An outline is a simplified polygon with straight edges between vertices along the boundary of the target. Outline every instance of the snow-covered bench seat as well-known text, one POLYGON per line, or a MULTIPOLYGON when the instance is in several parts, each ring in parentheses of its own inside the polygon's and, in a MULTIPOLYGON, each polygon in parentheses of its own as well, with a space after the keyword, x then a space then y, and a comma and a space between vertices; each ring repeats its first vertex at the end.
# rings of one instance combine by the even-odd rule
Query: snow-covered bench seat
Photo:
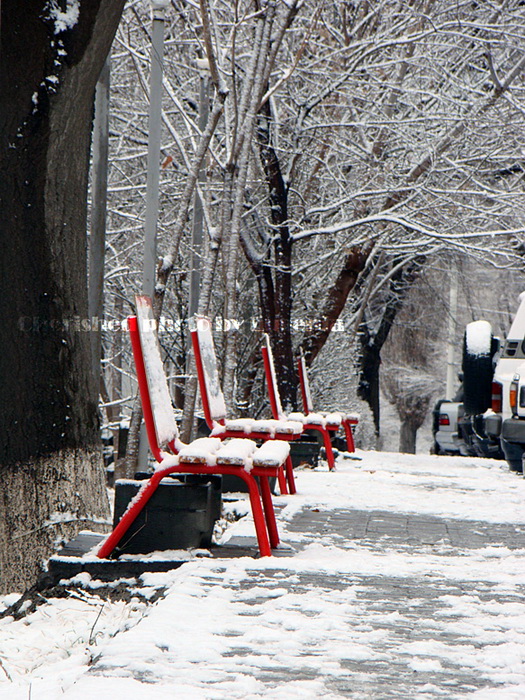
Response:
POLYGON ((289 443, 277 440, 273 441, 270 449, 264 445, 260 449, 252 439, 237 438, 224 443, 219 437, 200 438, 187 445, 181 442, 173 412, 156 333, 151 301, 148 297, 137 297, 137 315, 128 319, 131 341, 148 440, 151 451, 158 464, 152 476, 146 481, 98 552, 98 558, 106 558, 112 554, 157 488, 162 479, 172 474, 237 475, 247 484, 260 555, 267 556, 271 554, 271 548, 278 545, 279 539, 268 478, 278 476, 289 456, 289 443))
POLYGON ((220 436, 227 432, 226 438, 234 434, 243 433, 247 435, 252 435, 256 434, 261 435, 268 439, 282 439, 282 436, 295 436, 300 435, 303 431, 302 421, 292 420, 280 421, 272 419, 264 420, 246 418, 242 419, 234 419, 224 420, 224 423, 215 423, 212 428, 211 433, 212 436, 220 436))
MULTIPOLYGON (((185 463, 198 464, 206 464, 212 461, 217 465, 230 465, 242 467, 249 473, 255 467, 268 468, 266 467, 279 468, 288 457, 290 449, 288 443, 281 441, 270 441, 258 447, 255 441, 244 438, 233 438, 223 443, 216 438, 199 438, 184 448, 175 456, 178 460, 177 464, 185 463), (213 446, 213 450, 209 450, 208 442, 213 440, 220 444, 213 446)), ((161 465, 174 464, 173 457, 165 457, 161 465)))
MULTIPOLYGON (((355 452, 355 444, 353 436, 353 429, 359 422, 359 414, 355 413, 336 412, 334 413, 326 413, 314 414, 320 416, 325 422, 328 429, 338 429, 341 425, 344 429, 348 452, 352 453, 355 452)), ((314 413, 312 397, 309 382, 305 359, 302 350, 300 350, 298 360, 298 369, 303 407, 304 412, 310 416, 314 413)), ((295 420, 299 414, 288 414, 289 418, 295 420)))
POLYGON ((340 415, 335 413, 325 414, 313 412, 304 413, 298 412, 291 412, 286 415, 289 420, 301 422, 303 425, 306 423, 314 424, 337 429, 341 426, 342 419, 340 415))
MULTIPOLYGON (((241 437, 265 441, 283 440, 288 441, 299 438, 304 431, 303 423, 299 421, 274 419, 264 420, 248 418, 228 419, 224 396, 220 384, 218 366, 211 329, 212 325, 209 318, 202 316, 195 316, 192 320, 191 336, 202 403, 206 422, 211 431, 211 436, 223 439, 241 437)), ((286 460, 286 471, 280 469, 278 477, 281 494, 296 492, 292 463, 289 456, 286 460)))

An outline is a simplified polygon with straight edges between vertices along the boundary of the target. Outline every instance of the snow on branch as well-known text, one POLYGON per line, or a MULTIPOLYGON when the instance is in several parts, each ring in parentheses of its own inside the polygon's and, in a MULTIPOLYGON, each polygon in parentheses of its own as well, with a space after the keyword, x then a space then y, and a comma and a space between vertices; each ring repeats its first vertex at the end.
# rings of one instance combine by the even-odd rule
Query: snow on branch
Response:
POLYGON ((442 233, 424 226, 414 221, 398 216, 394 216, 385 212, 379 212, 362 218, 340 222, 331 226, 307 229, 292 235, 294 241, 303 240, 318 235, 333 235, 359 226, 370 225, 375 223, 390 224, 396 225, 413 232, 418 233, 425 237, 447 242, 452 241, 462 241, 487 237, 491 238, 525 233, 525 227, 510 229, 500 229, 453 234, 454 233, 442 233))

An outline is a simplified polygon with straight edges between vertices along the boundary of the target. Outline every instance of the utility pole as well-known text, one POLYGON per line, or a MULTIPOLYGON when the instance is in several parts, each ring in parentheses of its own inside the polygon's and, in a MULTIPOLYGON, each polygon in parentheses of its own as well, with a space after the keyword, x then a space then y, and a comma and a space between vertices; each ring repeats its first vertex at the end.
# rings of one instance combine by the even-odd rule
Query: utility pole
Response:
MULTIPOLYGON (((147 169, 145 225, 142 293, 153 298, 156 276, 157 252, 157 229, 159 209, 160 151, 161 143, 163 58, 164 46, 165 12, 169 5, 169 0, 152 0, 151 4, 153 13, 152 32, 149 107, 147 169)), ((142 424, 139 443, 138 462, 139 469, 146 469, 148 462, 148 443, 144 424, 142 424)))
MULTIPOLYGON (((192 246, 190 276, 190 285, 188 305, 188 320, 198 313, 201 281, 203 243, 203 228, 204 218, 203 205, 199 191, 199 187, 205 183, 206 175, 206 167, 204 161, 198 173, 198 186, 195 190, 192 226, 192 246)), ((194 412, 197 394, 197 385, 195 364, 190 339, 188 334, 186 369, 184 412, 181 429, 182 439, 190 442, 195 426, 194 412)), ((205 130, 209 115, 209 86, 210 80, 208 59, 200 58, 196 61, 199 72, 199 118, 198 125, 201 133, 205 130)))
POLYGON ((455 349, 455 335, 457 319, 458 297, 458 272, 457 267, 454 263, 451 272, 449 299, 449 316, 448 329, 447 356, 446 399, 452 400, 455 394, 456 374, 456 370, 454 361, 455 349))
POLYGON ((151 56, 150 89, 150 102, 149 111, 146 198, 145 227, 145 238, 143 268, 143 294, 152 297, 155 285, 157 254, 157 228, 159 208, 159 191, 162 106, 162 89, 165 13, 166 9, 169 5, 169 0, 152 0, 152 10, 153 14, 151 56))

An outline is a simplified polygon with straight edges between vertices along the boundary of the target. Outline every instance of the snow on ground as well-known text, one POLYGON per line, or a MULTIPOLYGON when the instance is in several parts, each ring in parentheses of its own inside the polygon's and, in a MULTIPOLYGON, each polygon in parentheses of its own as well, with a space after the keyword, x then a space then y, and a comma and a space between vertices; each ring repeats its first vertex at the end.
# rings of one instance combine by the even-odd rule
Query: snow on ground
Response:
POLYGON ((285 517, 307 504, 333 508, 379 509, 411 513, 426 513, 447 517, 480 520, 491 522, 525 522, 524 498, 525 494, 525 482, 509 474, 506 464, 500 461, 461 457, 444 459, 440 456, 399 454, 369 451, 359 453, 364 458, 359 462, 344 460, 339 462, 337 479, 326 476, 320 485, 321 477, 301 477, 300 494, 288 500, 284 513, 285 517), (501 503, 496 503, 496 493, 501 503))
MULTIPOLYGON (((458 522, 468 520, 520 529, 525 523, 525 482, 499 462, 477 459, 360 452, 361 461, 339 459, 337 471, 307 470, 297 472, 298 495, 276 498, 281 538, 286 544, 278 558, 195 559, 170 572, 142 576, 141 596, 127 603, 100 599, 85 573, 77 581, 85 585, 72 598, 52 599, 22 620, 0 619, 0 700, 83 700, 90 697, 132 700, 176 698, 326 698, 471 698, 475 700, 516 700, 525 698, 525 550, 496 542, 476 548, 457 548, 438 542, 431 545, 405 546, 387 536, 372 544, 331 531, 301 533, 294 524, 305 511, 334 518, 351 510, 438 517, 458 522), (413 692, 403 694, 398 679, 423 679, 413 692), (159 588, 167 589, 164 596, 150 605, 147 600, 159 588), (374 673, 380 686, 361 692, 374 673), (459 686, 450 687, 451 678, 460 678, 459 686), (410 593, 397 598, 404 585, 410 593)), ((251 520, 245 517, 226 530, 225 537, 254 535, 251 520)))

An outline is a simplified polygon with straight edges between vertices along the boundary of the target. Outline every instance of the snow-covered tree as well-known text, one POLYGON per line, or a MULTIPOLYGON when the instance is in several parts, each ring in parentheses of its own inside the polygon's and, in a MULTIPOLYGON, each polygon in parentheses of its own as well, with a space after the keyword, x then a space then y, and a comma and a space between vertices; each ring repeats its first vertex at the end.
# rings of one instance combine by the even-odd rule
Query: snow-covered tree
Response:
MULTIPOLYGON (((269 1, 229 5, 213 2, 175 3, 170 13, 166 57, 160 247, 164 257, 159 290, 167 310, 187 291, 191 210, 195 186, 201 191, 208 248, 206 290, 202 310, 242 319, 253 300, 254 285, 245 283, 251 271, 257 283, 262 328, 270 332, 280 371, 281 390, 287 403, 295 401, 293 346, 302 343, 309 364, 321 353, 333 323, 343 315, 348 332, 356 334, 361 393, 372 406, 377 402, 380 353, 413 275, 451 246, 463 255, 499 254, 498 265, 511 266, 519 253, 517 241, 524 225, 523 156, 519 136, 523 110, 523 14, 519 0, 485 3, 380 0, 355 3, 298 4, 269 1), (207 59, 211 82, 210 111, 216 120, 205 135, 197 126, 198 75, 207 59), (206 145, 206 182, 197 180, 206 145), (303 332, 292 333, 293 320, 306 321, 303 332)), ((132 273, 140 265, 140 240, 133 237, 140 224, 144 182, 148 13, 146 4, 136 1, 126 13, 117 37, 113 66, 118 75, 112 137, 118 156, 113 172, 112 240, 116 259, 133 271, 126 279, 127 288, 137 287, 132 273)), ((241 336, 248 345, 249 331, 224 334, 224 376, 228 399, 241 398, 244 406, 254 373, 234 350, 241 336), (238 372, 246 370, 248 382, 238 372)))

